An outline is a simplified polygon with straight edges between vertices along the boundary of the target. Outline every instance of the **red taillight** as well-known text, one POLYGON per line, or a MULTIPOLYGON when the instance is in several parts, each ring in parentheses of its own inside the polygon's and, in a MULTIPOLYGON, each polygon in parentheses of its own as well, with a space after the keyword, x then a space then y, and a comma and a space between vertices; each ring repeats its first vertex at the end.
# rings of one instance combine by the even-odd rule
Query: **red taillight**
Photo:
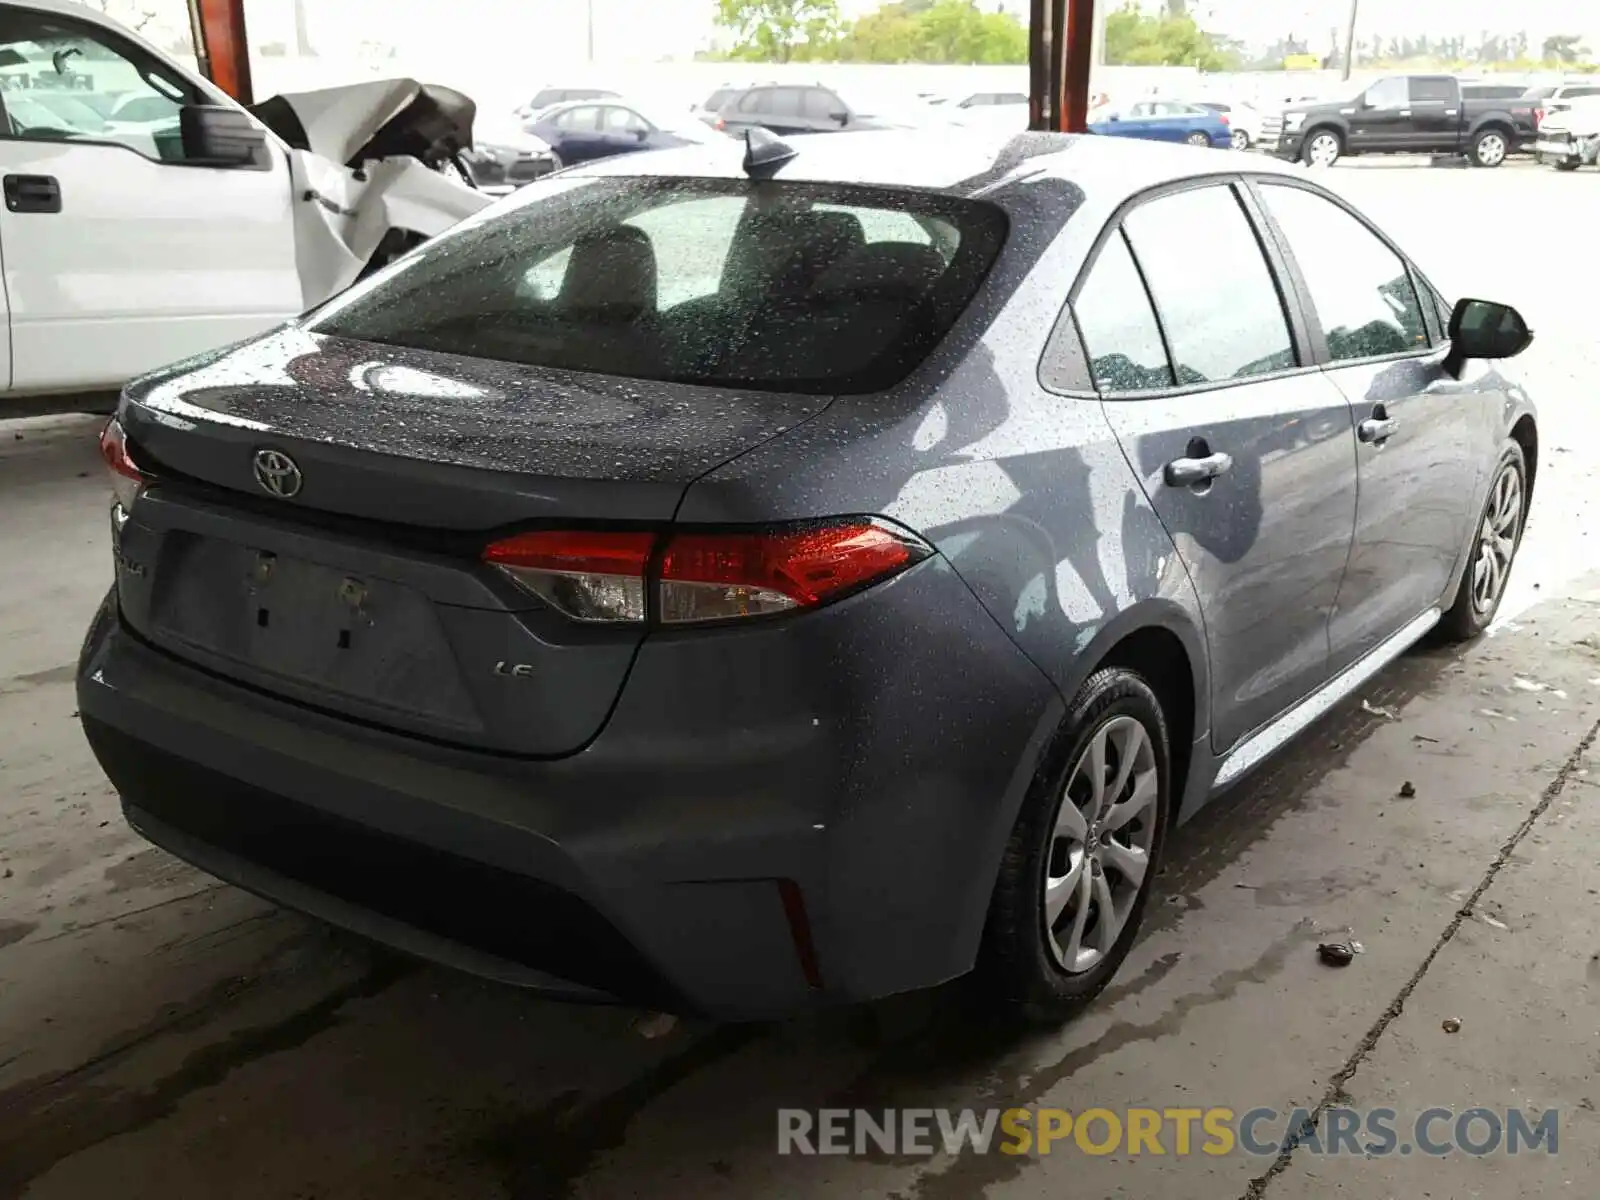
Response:
POLYGON ((1536 108, 1533 114, 1536 128, 1540 127, 1544 121, 1546 116, 1546 110, 1542 108, 1536 108))
POLYGON ((727 127, 727 124, 725 119, 719 117, 715 124, 714 128, 719 131, 726 131, 727 127))
POLYGON ((1231 118, 1226 114, 1218 114, 1222 124, 1226 127, 1231 127, 1231 118))
POLYGON ((539 531, 515 535, 486 547, 482 559, 502 569, 508 576, 564 614, 576 620, 607 622, 640 622, 646 618, 645 589, 646 572, 655 541, 654 534, 623 532, 539 531))
POLYGON ((674 624, 765 615, 821 605, 897 571, 925 556, 922 546, 884 524, 861 520, 780 532, 709 533, 681 534, 672 539, 659 567, 661 621, 674 624))
POLYGON ((821 606, 921 561, 932 552, 925 544, 881 521, 853 519, 784 530, 683 533, 670 537, 653 571, 651 566, 656 537, 651 533, 542 531, 517 535, 488 546, 482 557, 568 617, 588 622, 643 622, 649 615, 648 598, 652 590, 658 621, 678 625, 756 617, 821 606))
POLYGON ((119 421, 114 417, 107 422, 99 437, 100 453, 110 473, 112 488, 117 501, 124 510, 130 509, 148 479, 135 463, 127 448, 125 432, 119 421))

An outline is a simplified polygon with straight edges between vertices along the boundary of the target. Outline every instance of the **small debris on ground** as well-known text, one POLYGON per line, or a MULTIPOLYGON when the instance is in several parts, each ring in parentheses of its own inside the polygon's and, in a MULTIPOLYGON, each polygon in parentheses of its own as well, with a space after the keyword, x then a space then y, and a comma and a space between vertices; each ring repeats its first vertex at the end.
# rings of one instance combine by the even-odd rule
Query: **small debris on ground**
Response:
POLYGON ((1256 885, 1243 881, 1238 881, 1233 885, 1236 889, 1249 890, 1256 890, 1256 885))
POLYGON ((677 1018, 670 1014, 657 1012, 643 1015, 635 1021, 633 1028, 638 1035, 648 1040, 656 1040, 672 1032, 677 1023, 677 1018))
POLYGON ((1475 914, 1480 920, 1494 928, 1504 931, 1509 931, 1509 926, 1496 918, 1486 913, 1480 912, 1475 914))
POLYGON ((1533 693, 1543 692, 1549 689, 1544 684, 1521 677, 1515 677, 1512 682, 1511 687, 1516 690, 1533 693))
POLYGON ((1413 740, 1433 744, 1440 744, 1440 739, 1420 734, 1412 734, 1413 740))
POLYGON ((1453 1034, 1459 1032, 1462 1026, 1462 1022, 1458 1018, 1448 1017, 1442 1023, 1442 1027, 1445 1032, 1453 1034))
POLYGON ((1415 797, 1417 793, 1415 786, 1411 781, 1407 780, 1401 786, 1398 794, 1400 798, 1409 799, 1415 797))
POLYGON ((1327 965, 1335 967, 1346 967, 1362 949, 1359 944, 1352 941, 1342 942, 1328 942, 1319 944, 1317 949, 1320 960, 1327 965))
POLYGON ((1362 710, 1370 715, 1381 717, 1388 720, 1396 721, 1400 718, 1393 708, 1386 706, 1375 706, 1363 698, 1361 704, 1362 710))

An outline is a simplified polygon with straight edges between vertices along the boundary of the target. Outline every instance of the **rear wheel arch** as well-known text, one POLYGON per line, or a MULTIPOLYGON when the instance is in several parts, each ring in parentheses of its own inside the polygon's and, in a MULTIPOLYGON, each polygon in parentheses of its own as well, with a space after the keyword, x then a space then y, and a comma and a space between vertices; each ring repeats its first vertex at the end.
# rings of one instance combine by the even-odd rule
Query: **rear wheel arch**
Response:
POLYGON ((1175 816, 1186 790, 1199 708, 1196 673, 1190 660, 1188 647, 1171 629, 1160 625, 1148 625, 1131 632, 1114 645, 1095 667, 1096 671, 1110 667, 1121 667, 1132 671, 1144 678, 1159 698, 1168 729, 1171 770, 1170 803, 1175 816))
POLYGON ((1526 470, 1526 488, 1527 500, 1531 505, 1538 468, 1538 437, 1536 421, 1531 413, 1525 413, 1514 423, 1509 436, 1520 445, 1524 454, 1526 470))
POLYGON ((1082 654, 1064 695, 1072 698, 1095 673, 1109 667, 1122 667, 1143 676, 1160 700, 1168 728, 1173 779, 1170 793, 1175 812, 1187 788, 1194 741, 1209 728, 1209 682, 1204 637, 1185 610, 1174 602, 1162 601, 1128 610, 1101 631, 1082 654))

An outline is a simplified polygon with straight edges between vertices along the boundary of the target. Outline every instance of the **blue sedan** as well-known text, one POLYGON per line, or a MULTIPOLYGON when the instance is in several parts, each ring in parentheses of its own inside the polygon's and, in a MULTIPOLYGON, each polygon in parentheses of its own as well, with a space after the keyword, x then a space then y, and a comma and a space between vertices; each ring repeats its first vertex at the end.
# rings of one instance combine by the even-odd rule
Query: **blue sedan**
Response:
POLYGON ((549 145, 561 165, 569 165, 636 151, 673 148, 710 141, 721 137, 690 117, 676 122, 652 120, 624 101, 577 101, 555 104, 537 113, 522 127, 549 145))
POLYGON ((1182 143, 1204 147, 1229 148, 1233 133, 1225 116, 1202 106, 1168 100, 1145 100, 1120 108, 1110 108, 1092 114, 1088 127, 1090 132, 1103 135, 1182 143))

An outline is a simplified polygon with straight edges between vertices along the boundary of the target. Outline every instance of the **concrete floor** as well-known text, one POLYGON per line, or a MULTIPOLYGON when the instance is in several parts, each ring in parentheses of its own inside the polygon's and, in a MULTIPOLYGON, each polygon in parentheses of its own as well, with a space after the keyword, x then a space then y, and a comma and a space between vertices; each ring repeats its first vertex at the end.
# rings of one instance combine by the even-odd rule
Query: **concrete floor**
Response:
POLYGON ((1328 175, 1403 239, 1451 294, 1485 294, 1520 304, 1540 333, 1523 373, 1542 409, 1544 453, 1537 500, 1506 616, 1492 636, 1467 651, 1418 650, 1379 679, 1362 698, 1331 717, 1258 778, 1178 833, 1146 933, 1109 994, 1075 1025, 1046 1034, 1017 1035, 973 1018, 959 988, 770 1027, 660 1026, 626 1010, 561 1006, 398 959, 214 882, 142 843, 126 829, 75 723, 70 667, 88 617, 108 583, 104 489, 87 419, 0 424, 0 940, 0 1196, 310 1198, 785 1197, 1138 1197, 1529 1196, 1584 1189, 1600 1163, 1600 936, 1594 858, 1600 778, 1600 572, 1592 540, 1595 347, 1584 298, 1600 275, 1600 250, 1582 220, 1600 201, 1600 176, 1383 168, 1328 175), (1386 1106, 1412 1116, 1431 1106, 1560 1109, 1560 1154, 1512 1158, 1283 1156, 778 1158, 777 1107, 1026 1106, 1386 1106), (1366 950, 1341 972, 1318 964, 1315 943, 1350 930, 1366 950), (1569 232, 1559 259, 1543 251, 1569 232))

